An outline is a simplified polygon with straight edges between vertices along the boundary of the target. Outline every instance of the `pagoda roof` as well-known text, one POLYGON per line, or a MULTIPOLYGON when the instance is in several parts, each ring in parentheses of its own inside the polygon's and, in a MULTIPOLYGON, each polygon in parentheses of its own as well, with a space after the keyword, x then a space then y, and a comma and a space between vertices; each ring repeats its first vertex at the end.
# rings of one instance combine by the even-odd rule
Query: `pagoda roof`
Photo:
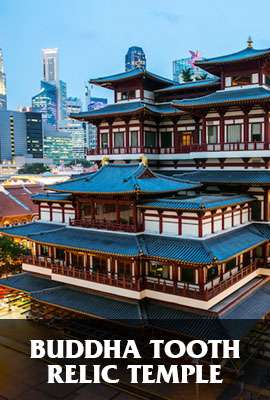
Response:
POLYGON ((241 170, 243 171, 223 170, 214 171, 200 170, 194 171, 187 171, 183 173, 176 174, 174 170, 173 176, 176 178, 185 179, 189 181, 198 182, 205 184, 211 183, 222 184, 231 184, 229 185, 241 184, 258 186, 261 185, 270 185, 270 171, 266 170, 256 171, 241 170))
POLYGON ((176 82, 171 80, 150 72, 144 69, 139 68, 135 68, 132 70, 128 71, 103 77, 96 78, 89 81, 92 84, 98 85, 109 88, 114 86, 114 84, 122 81, 129 80, 136 78, 140 78, 147 79, 154 81, 158 83, 162 86, 167 86, 175 84, 175 83, 176 82))
POLYGON ((142 164, 111 164, 105 165, 98 170, 97 172, 89 174, 54 185, 48 186, 48 189, 58 192, 82 193, 95 194, 136 194, 170 193, 192 189, 199 186, 198 184, 190 183, 187 181, 182 181, 171 177, 167 177, 154 173, 146 166, 142 164))
POLYGON ((144 112, 152 114, 164 115, 167 114, 179 114, 179 110, 173 104, 169 103, 157 103, 153 104, 141 101, 131 101, 127 102, 123 102, 111 104, 96 110, 88 111, 69 115, 73 118, 81 120, 87 120, 104 118, 106 116, 126 115, 133 114, 138 114, 144 112))
MULTIPOLYGON (((140 234, 136 235, 99 231, 98 233, 93 229, 67 227, 58 225, 56 229, 32 234, 33 230, 32 224, 7 228, 0 228, 0 233, 10 236, 24 238, 42 244, 51 245, 83 251, 88 251, 93 253, 127 257, 145 257, 162 261, 170 260, 184 264, 195 265, 211 265, 214 261, 223 262, 243 252, 253 248, 268 241, 270 236, 270 226, 267 224, 261 224, 253 223, 204 239, 192 239, 160 235, 140 234), (27 232, 28 225, 31 229, 27 232)), ((44 225, 37 222, 36 225, 44 225)))
POLYGON ((11 288, 16 289, 29 293, 41 291, 45 289, 50 289, 58 287, 63 285, 61 283, 46 279, 46 278, 34 276, 30 274, 26 273, 22 273, 20 274, 12 275, 4 279, 0 279, 0 286, 3 286, 11 288))
POLYGON ((173 101, 173 104, 181 109, 209 108, 209 107, 214 106, 242 104, 247 104, 256 102, 266 102, 270 100, 270 89, 260 86, 258 87, 235 89, 229 89, 218 91, 214 93, 208 95, 190 99, 177 100, 173 101))
POLYGON ((158 199, 140 204, 139 207, 142 208, 167 209, 170 210, 182 210, 193 211, 210 210, 234 205, 241 204, 253 201, 255 198, 251 196, 247 195, 204 195, 195 197, 182 199, 178 198, 164 198, 158 199))
POLYGON ((202 68, 210 72, 218 74, 219 72, 219 66, 222 66, 234 63, 243 63, 243 62, 256 60, 268 57, 270 56, 270 48, 264 49, 255 49, 252 47, 246 47, 246 48, 237 52, 231 53, 226 55, 200 60, 195 63, 198 67, 202 68))
POLYGON ((202 88, 206 87, 219 86, 221 80, 217 77, 213 77, 215 78, 211 78, 200 80, 188 82, 176 84, 175 85, 160 89, 156 90, 155 89, 155 93, 164 93, 178 91, 176 92, 182 91, 186 91, 192 89, 202 88))

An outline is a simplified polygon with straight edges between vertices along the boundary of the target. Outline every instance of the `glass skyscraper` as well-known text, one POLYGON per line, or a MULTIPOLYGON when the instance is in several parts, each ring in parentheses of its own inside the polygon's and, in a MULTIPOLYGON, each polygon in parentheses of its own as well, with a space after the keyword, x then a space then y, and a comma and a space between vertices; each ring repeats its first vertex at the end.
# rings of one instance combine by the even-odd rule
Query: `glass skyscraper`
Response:
POLYGON ((137 68, 146 69, 146 59, 145 54, 142 48, 137 46, 133 46, 129 48, 127 53, 125 57, 125 70, 128 71, 133 70, 131 69, 137 68))
POLYGON ((173 62, 173 80, 180 83, 184 82, 183 77, 183 71, 184 71, 189 69, 192 75, 192 80, 201 79, 201 75, 205 80, 214 76, 210 74, 198 67, 194 66, 191 65, 191 59, 190 57, 188 58, 179 59, 174 61, 173 62))
POLYGON ((6 85, 6 76, 4 70, 4 66, 3 53, 1 47, 0 50, 0 110, 6 110, 7 108, 7 104, 6 85))
POLYGON ((44 123, 56 127, 57 123, 57 89, 56 85, 41 80, 41 89, 39 93, 32 98, 32 110, 35 112, 41 112, 44 123))
POLYGON ((50 82, 57 84, 59 80, 58 67, 58 49, 56 48, 44 48, 46 49, 42 49, 43 72, 43 81, 50 82))

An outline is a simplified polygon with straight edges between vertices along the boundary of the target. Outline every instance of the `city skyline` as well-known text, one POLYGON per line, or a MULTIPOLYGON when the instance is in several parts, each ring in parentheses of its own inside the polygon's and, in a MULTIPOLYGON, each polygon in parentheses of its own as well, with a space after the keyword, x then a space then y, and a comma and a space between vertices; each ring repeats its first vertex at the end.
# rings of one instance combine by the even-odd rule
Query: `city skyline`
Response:
MULTIPOLYGON (((260 10, 268 4, 265 0, 260 1, 261 7, 254 9, 251 15, 245 1, 240 0, 237 4, 230 0, 223 4, 217 4, 210 0, 203 2, 195 1, 197 7, 192 7, 173 0, 169 9, 164 1, 137 2, 128 6, 123 0, 117 0, 117 7, 112 7, 112 2, 107 0, 103 5, 83 0, 79 0, 76 9, 65 7, 65 2, 61 0, 56 4, 50 0, 46 9, 37 9, 33 0, 27 0, 23 3, 16 0, 10 1, 3 0, 1 4, 0 29, 1 39, 0 46, 3 50, 7 78, 8 100, 8 109, 16 109, 18 105, 30 105, 32 94, 38 92, 41 73, 40 61, 42 48, 58 48, 61 53, 62 80, 68 82, 70 95, 83 98, 84 82, 94 77, 124 71, 124 57, 128 48, 133 45, 142 46, 148 58, 148 69, 171 79, 171 65, 173 60, 186 56, 190 48, 199 48, 205 57, 232 52, 244 45, 248 36, 253 36, 255 48, 270 48, 267 29, 267 13, 261 14, 260 10), (208 19, 212 21, 207 26, 200 16, 208 9, 208 19), (143 30, 135 29, 138 20, 144 26, 143 30), (223 17, 227 19, 227 24, 221 25, 219 21, 223 17), (117 19, 122 20, 121 24, 111 23, 117 19), (245 24, 238 24, 240 15, 245 24), (234 13, 229 13, 233 4, 234 13), (17 72, 20 65, 21 73, 17 72), (27 57, 24 56, 27 47, 27 57), (102 16, 102 29, 100 22, 102 16)), ((110 92, 101 88, 94 89, 93 96, 110 98, 110 92)))

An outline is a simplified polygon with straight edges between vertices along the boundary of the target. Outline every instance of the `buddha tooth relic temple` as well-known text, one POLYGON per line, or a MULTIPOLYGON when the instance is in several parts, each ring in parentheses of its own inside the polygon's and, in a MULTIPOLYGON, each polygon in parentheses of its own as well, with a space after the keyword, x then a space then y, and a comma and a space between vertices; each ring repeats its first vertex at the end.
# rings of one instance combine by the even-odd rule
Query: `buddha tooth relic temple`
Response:
POLYGON ((91 83, 113 90, 115 102, 103 108, 74 115, 77 119, 97 125, 97 148, 88 152, 88 159, 100 165, 97 171, 60 183, 48 186, 44 192, 31 196, 38 210, 39 220, 28 224, 0 228, 0 233, 24 244, 28 251, 22 263, 23 273, 0 280, 1 288, 30 298, 33 312, 41 316, 65 310, 78 315, 87 315, 108 319, 154 319, 194 317, 259 319, 270 312, 270 242, 270 141, 269 118, 270 96, 270 49, 255 50, 250 39, 246 48, 238 52, 201 61, 196 64, 216 77, 209 79, 179 84, 152 73, 138 69, 92 80, 91 83))

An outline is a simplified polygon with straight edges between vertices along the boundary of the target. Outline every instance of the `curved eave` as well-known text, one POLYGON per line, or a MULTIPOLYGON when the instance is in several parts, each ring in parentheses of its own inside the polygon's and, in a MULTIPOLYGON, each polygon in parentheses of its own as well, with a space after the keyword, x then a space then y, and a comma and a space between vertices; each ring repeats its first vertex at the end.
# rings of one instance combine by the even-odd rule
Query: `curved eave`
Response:
POLYGON ((175 102, 174 106, 181 109, 188 110, 199 109, 203 108, 216 107, 221 107, 224 105, 228 106, 233 105, 246 104, 250 104, 259 103, 257 104, 268 102, 270 101, 270 95, 268 98, 264 98, 258 99, 255 98, 251 99, 228 100, 228 101, 225 100, 221 102, 211 102, 203 104, 176 104, 175 102))
POLYGON ((243 202, 239 203, 240 202, 231 203, 226 205, 222 205, 213 207, 190 208, 187 208, 163 207, 142 205, 138 205, 138 208, 152 209, 159 210, 166 210, 179 211, 179 212, 183 211, 188 212, 188 211, 193 212, 200 212, 205 211, 222 209, 224 208, 231 207, 242 204, 248 203, 255 200, 256 199, 251 200, 247 200, 243 202))
POLYGON ((213 259, 206 262, 206 261, 197 262, 191 261, 182 260, 178 258, 171 258, 156 256, 148 255, 150 256, 145 255, 147 256, 143 256, 144 259, 157 261, 166 262, 175 262, 178 264, 190 266, 213 265, 211 264, 215 262, 213 259))
POLYGON ((33 199, 31 200, 35 203, 36 202, 45 202, 60 203, 68 203, 72 204, 72 200, 61 200, 53 199, 55 200, 49 199, 45 199, 45 198, 43 199, 33 199))
MULTIPOLYGON (((202 185, 194 184, 193 186, 191 183, 191 187, 181 188, 162 191, 144 191, 140 190, 117 192, 103 192, 97 191, 99 192, 79 191, 71 191, 72 194, 79 194, 100 195, 119 195, 134 194, 132 195, 141 194, 147 194, 145 195, 151 194, 156 195, 154 194, 165 193, 174 193, 185 190, 190 190, 198 187, 202 185)), ((51 188, 50 190, 53 190, 57 192, 66 192, 66 190, 56 189, 51 188)))
POLYGON ((170 87, 162 89, 155 90, 155 93, 160 94, 164 94, 177 92, 183 92, 192 91, 200 90, 201 88, 205 89, 206 88, 220 87, 220 81, 219 81, 211 83, 198 85, 196 87, 195 85, 193 86, 183 88, 179 87, 170 87))
POLYGON ((115 118, 127 115, 131 115, 134 114, 134 115, 143 113, 143 112, 151 114, 159 114, 145 107, 142 107, 137 109, 128 111, 119 112, 114 112, 102 114, 82 115, 71 115, 72 118, 75 119, 79 120, 84 121, 98 120, 106 118, 115 118))

